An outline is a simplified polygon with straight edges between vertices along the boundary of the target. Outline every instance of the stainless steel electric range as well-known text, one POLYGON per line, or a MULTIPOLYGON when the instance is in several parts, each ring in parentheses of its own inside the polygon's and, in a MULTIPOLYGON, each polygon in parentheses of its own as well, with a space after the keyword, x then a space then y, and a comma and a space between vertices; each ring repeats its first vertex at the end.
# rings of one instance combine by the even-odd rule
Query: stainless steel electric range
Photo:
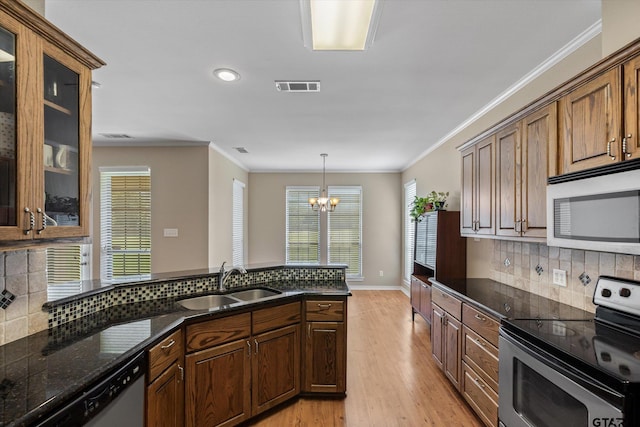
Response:
POLYGON ((598 280, 594 294, 594 302, 597 306, 595 316, 584 318, 540 318, 503 320, 500 332, 499 393, 499 424, 504 427, 625 427, 640 426, 640 282, 602 276, 598 280))

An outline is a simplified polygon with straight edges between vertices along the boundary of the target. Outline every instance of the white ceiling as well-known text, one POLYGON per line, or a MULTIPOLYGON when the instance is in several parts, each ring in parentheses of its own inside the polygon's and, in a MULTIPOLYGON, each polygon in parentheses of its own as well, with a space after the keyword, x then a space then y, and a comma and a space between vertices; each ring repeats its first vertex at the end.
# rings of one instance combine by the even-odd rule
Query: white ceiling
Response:
POLYGON ((327 152, 327 171, 401 171, 459 125, 601 18, 600 0, 385 0, 374 45, 366 52, 312 52, 303 46, 299 0, 46 0, 46 18, 107 62, 107 66, 95 71, 93 78, 103 86, 94 91, 93 141, 105 141, 100 133, 124 133, 133 137, 129 143, 143 143, 151 141, 213 142, 215 146, 250 171, 307 171, 322 169, 320 153, 327 152), (273 80, 321 80, 321 93, 277 93, 273 80), (242 75, 239 82, 223 83, 212 76, 213 68, 232 67, 242 75), (240 154, 231 147, 245 147, 250 154, 240 154))

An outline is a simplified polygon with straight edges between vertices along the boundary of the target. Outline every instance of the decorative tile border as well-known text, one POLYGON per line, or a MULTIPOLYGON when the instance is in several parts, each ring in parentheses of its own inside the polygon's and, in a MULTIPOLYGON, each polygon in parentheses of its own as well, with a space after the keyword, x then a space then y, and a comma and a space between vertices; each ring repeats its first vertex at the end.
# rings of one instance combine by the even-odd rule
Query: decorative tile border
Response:
MULTIPOLYGON (((147 301, 184 297, 182 296, 206 294, 218 291, 218 273, 203 277, 179 279, 171 279, 163 282, 143 283, 135 283, 107 288, 101 292, 89 294, 85 297, 58 304, 54 302, 47 305, 49 329, 71 322, 75 322, 88 316, 93 317, 100 316, 100 312, 108 308, 147 301)), ((227 278, 226 289, 280 282, 300 282, 345 281, 345 267, 310 267, 286 266, 270 269, 264 269, 249 271, 245 274, 233 274, 227 278)))

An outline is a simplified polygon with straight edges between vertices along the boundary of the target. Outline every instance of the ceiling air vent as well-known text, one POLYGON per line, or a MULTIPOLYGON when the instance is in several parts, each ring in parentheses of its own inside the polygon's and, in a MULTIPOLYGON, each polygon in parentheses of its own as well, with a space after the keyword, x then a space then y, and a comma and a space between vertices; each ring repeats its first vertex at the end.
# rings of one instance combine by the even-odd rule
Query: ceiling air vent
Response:
POLYGON ((276 89, 281 92, 320 92, 320 81, 275 81, 276 89))
POLYGON ((128 139, 133 138, 129 135, 120 133, 100 133, 100 135, 106 138, 113 139, 128 139))
POLYGON ((248 150, 244 147, 231 147, 234 149, 238 152, 244 154, 248 154, 248 150))

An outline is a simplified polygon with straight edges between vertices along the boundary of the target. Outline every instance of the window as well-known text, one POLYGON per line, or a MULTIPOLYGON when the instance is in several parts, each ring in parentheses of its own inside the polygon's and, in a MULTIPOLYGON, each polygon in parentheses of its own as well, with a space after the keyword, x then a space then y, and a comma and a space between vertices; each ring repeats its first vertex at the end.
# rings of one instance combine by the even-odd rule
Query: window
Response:
POLYGON ((307 201, 311 197, 319 197, 319 187, 286 187, 286 264, 320 264, 320 253, 319 212, 314 212, 307 201))
POLYGON ((404 184, 404 263, 404 278, 405 282, 410 283, 410 277, 413 271, 413 253, 415 229, 414 224, 410 215, 411 205, 416 195, 416 181, 414 180, 404 184))
POLYGON ((244 265, 244 192, 245 184, 235 179, 234 178, 233 183, 232 222, 232 261, 233 265, 244 265))
POLYGON ((328 213, 327 225, 327 258, 329 264, 344 264, 348 266, 346 272, 348 277, 355 278, 362 278, 362 188, 358 186, 329 186, 328 191, 329 196, 339 198, 340 202, 334 211, 328 213))
POLYGON ((151 181, 149 167, 139 168, 100 168, 101 186, 101 279, 108 281, 119 281, 142 276, 148 276, 151 272, 151 181))
POLYGON ((66 246, 57 246, 46 248, 47 299, 51 301, 75 295, 83 291, 81 281, 89 279, 90 275, 89 263, 90 245, 70 245, 66 246))

